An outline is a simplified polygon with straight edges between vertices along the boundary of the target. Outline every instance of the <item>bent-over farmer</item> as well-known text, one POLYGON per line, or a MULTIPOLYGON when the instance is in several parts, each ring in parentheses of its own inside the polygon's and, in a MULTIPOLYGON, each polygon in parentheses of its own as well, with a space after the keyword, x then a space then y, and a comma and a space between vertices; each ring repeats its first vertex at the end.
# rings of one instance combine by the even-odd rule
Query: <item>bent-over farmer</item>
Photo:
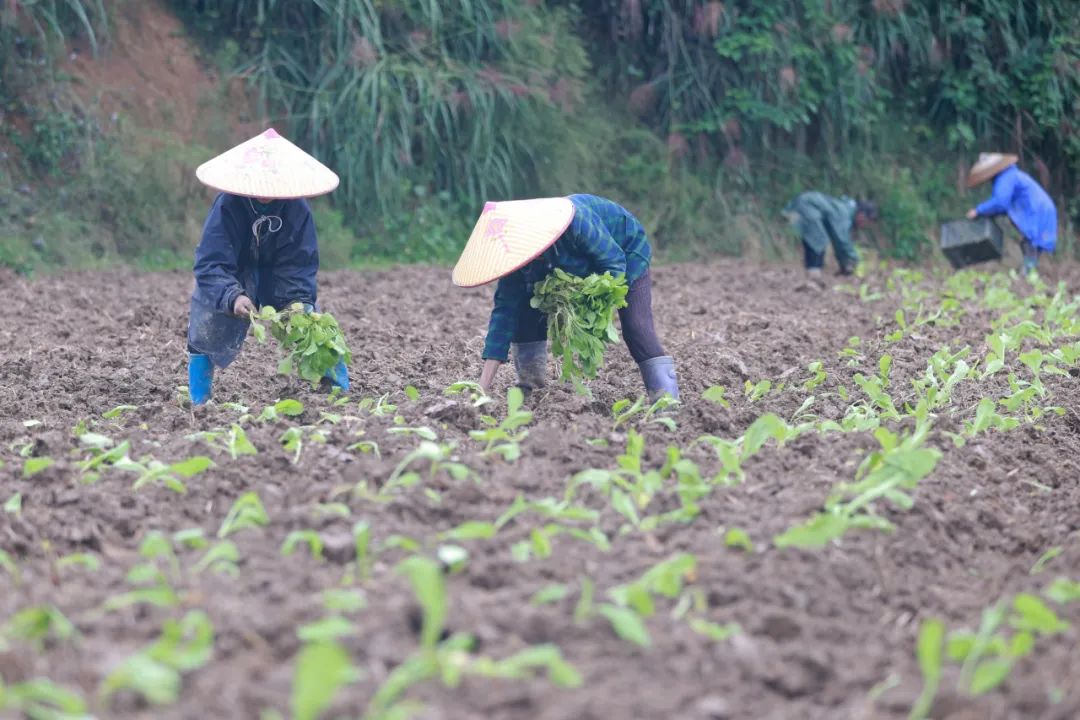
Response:
POLYGON ((577 194, 565 197, 487 203, 453 272, 454 284, 470 288, 498 280, 483 355, 484 363, 479 383, 488 392, 499 366, 507 360, 511 348, 520 386, 527 391, 544 386, 547 376, 547 317, 529 305, 535 285, 557 268, 580 277, 608 272, 615 276, 624 276, 628 284, 627 306, 618 310, 623 337, 633 359, 637 362, 650 400, 655 401, 666 392, 678 400, 679 394, 673 358, 666 354, 656 334, 652 312, 650 265, 652 251, 643 226, 630 212, 613 201, 591 195, 577 194))
POLYGON ((879 214, 877 205, 868 201, 858 201, 845 196, 837 198, 815 191, 800 193, 785 206, 784 213, 798 232, 804 247, 804 263, 808 276, 816 282, 821 282, 826 249, 831 243, 839 266, 839 275, 851 275, 858 264, 859 257, 851 237, 851 228, 862 229, 878 219, 879 214))
POLYGON ((1040 253, 1053 253, 1056 247, 1057 225, 1057 213, 1055 205, 1046 191, 1029 175, 1017 168, 1018 156, 998 153, 982 153, 971 169, 967 178, 967 186, 971 189, 993 178, 992 197, 967 212, 967 219, 974 219, 981 216, 1007 215, 1022 237, 1021 244, 1024 272, 1031 272, 1037 268, 1040 253))
MULTIPOLYGON (((210 400, 214 367, 226 368, 238 355, 250 326, 249 313, 265 304, 281 309, 300 302, 310 311, 316 306, 319 259, 316 230, 310 208, 305 199, 330 192, 340 183, 336 173, 271 129, 198 167, 197 179, 220 192, 209 211, 194 261, 195 288, 191 300, 188 332, 189 388, 192 405, 201 405, 210 400)), ((347 390, 349 383, 347 368, 341 363, 326 375, 333 384, 347 390)))

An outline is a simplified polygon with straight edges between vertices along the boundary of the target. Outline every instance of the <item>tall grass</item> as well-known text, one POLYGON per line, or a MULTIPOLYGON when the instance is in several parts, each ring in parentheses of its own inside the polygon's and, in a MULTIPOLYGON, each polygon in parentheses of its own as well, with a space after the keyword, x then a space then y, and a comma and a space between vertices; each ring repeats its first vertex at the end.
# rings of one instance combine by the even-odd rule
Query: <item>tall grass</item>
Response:
POLYGON ((302 4, 267 0, 225 0, 202 9, 175 3, 199 27, 220 32, 222 25, 240 44, 245 61, 236 70, 257 90, 265 116, 286 122, 298 140, 332 165, 342 178, 343 207, 355 214, 390 211, 442 191, 475 203, 490 197, 506 197, 525 192, 547 171, 546 156, 569 129, 569 109, 581 95, 587 63, 584 49, 572 31, 573 11, 505 0, 460 0, 452 3, 415 0, 386 4, 363 0, 311 0, 302 4))
POLYGON ((107 14, 103 0, 6 0, 0 6, 0 36, 7 35, 22 28, 33 28, 45 45, 51 40, 62 43, 76 30, 86 36, 94 52, 98 50, 100 42, 107 33, 107 14))

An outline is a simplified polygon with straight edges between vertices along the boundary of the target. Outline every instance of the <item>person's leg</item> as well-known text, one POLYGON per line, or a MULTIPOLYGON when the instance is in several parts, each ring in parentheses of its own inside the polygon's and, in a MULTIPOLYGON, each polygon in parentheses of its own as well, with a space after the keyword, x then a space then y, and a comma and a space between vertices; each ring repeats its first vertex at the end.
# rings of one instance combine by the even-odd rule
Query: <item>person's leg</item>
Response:
POLYGON ((1023 256, 1023 270, 1026 275, 1036 270, 1038 265, 1040 250, 1033 245, 1027 238, 1021 240, 1021 248, 1023 256))
POLYGON ((525 302, 519 311, 517 326, 511 346, 511 355, 518 378, 518 386, 526 392, 543 387, 547 380, 547 317, 525 302))
POLYGON ((817 252, 805 241, 803 241, 804 255, 804 266, 808 271, 815 270, 819 271, 823 268, 825 256, 824 252, 817 252))
POLYGON ((249 321, 220 313, 192 297, 190 309, 188 333, 189 375, 189 394, 193 405, 205 404, 211 397, 214 366, 225 368, 235 359, 241 348, 248 330, 249 321))
POLYGON ((832 239, 832 243, 839 267, 839 275, 851 275, 854 271, 859 261, 858 253, 852 240, 850 233, 845 234, 841 233, 833 234, 832 239))
POLYGON ((654 402, 666 393, 678 400, 679 392, 673 358, 666 354, 656 334, 651 304, 651 273, 647 271, 631 285, 626 298, 628 305, 618 311, 624 339, 632 357, 638 364, 650 400, 654 402))

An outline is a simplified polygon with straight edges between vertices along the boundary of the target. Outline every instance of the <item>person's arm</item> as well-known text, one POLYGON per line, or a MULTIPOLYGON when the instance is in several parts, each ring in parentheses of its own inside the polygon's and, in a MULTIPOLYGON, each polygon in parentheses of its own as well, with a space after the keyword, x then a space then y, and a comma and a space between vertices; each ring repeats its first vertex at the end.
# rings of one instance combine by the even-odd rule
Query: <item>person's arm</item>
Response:
POLYGON ((482 357, 484 364, 479 382, 485 393, 488 392, 498 369, 508 358, 510 348, 517 326, 518 316, 522 303, 527 301, 524 279, 520 272, 514 272, 499 280, 496 290, 482 357))
POLYGON ((302 210, 297 211, 291 208, 293 216, 299 220, 299 225, 290 238, 282 238, 283 244, 277 248, 274 270, 274 302, 279 310, 297 302, 314 307, 317 299, 317 273, 319 266, 319 256, 316 229, 312 215, 306 203, 302 203, 302 210))
POLYGON ((218 312, 233 314, 237 311, 237 302, 245 295, 238 276, 238 265, 240 236, 237 224, 226 212, 223 207, 224 195, 219 195, 207 216, 200 242, 196 249, 193 270, 197 286, 203 297, 210 301, 218 312))
POLYGON ((1011 203, 1011 199, 1015 188, 1016 178, 1013 172, 1007 171, 994 180, 992 196, 968 213, 969 220, 981 216, 989 216, 1002 214, 1007 212, 1011 203))
POLYGON ((625 253, 612 236, 597 214, 587 208, 578 207, 567 231, 564 235, 570 242, 571 247, 588 257, 591 271, 598 273, 610 272, 614 277, 625 276, 627 263, 625 253))

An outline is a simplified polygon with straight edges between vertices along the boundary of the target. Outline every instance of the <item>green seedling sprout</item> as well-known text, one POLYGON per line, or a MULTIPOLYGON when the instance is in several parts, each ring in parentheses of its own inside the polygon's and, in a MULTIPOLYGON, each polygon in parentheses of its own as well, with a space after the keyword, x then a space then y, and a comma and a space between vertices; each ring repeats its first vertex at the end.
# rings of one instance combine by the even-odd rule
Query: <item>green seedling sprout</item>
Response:
POLYGON ((730 409, 731 405, 725 396, 726 390, 725 386, 713 385, 706 389, 702 394, 702 398, 707 401, 714 403, 726 409, 730 409))
POLYGON ((728 641, 734 636, 742 634, 742 627, 736 623, 731 623, 719 624, 700 617, 692 617, 688 619, 687 624, 692 631, 707 638, 713 642, 719 643, 728 641))
POLYGON ((772 388, 772 381, 765 379, 753 384, 750 380, 746 380, 744 386, 744 395, 748 398, 751 403, 756 402, 767 395, 772 388))
POLYGON ((942 664, 942 654, 944 639, 944 625, 939 619, 929 619, 921 623, 917 644, 917 658, 923 680, 923 688, 909 715, 909 720, 925 720, 929 714, 940 684, 942 664))
POLYGON ((172 464, 166 464, 151 458, 145 458, 140 462, 135 462, 126 457, 113 464, 118 469, 138 473, 138 477, 132 485, 132 490, 138 490, 148 485, 155 485, 159 484, 179 494, 187 493, 187 487, 180 478, 190 479, 203 473, 215 465, 209 458, 204 456, 197 456, 172 464))
POLYGON ((204 529, 197 527, 193 527, 174 532, 172 536, 173 543, 185 549, 204 549, 208 544, 204 529))
POLYGON ((241 496, 235 501, 221 525, 217 534, 218 538, 225 538, 229 535, 246 528, 255 528, 269 525, 269 518, 261 501, 253 490, 241 496))
POLYGON ((501 422, 491 415, 482 415, 480 419, 487 427, 482 430, 474 430, 469 433, 470 437, 486 445, 481 455, 498 455, 508 462, 516 461, 521 455, 520 443, 528 434, 528 430, 520 429, 532 421, 534 413, 523 409, 524 395, 520 388, 513 387, 508 390, 507 401, 507 415, 501 422))
POLYGON ((208 617, 201 611, 195 610, 187 613, 180 621, 166 620, 160 638, 154 643, 126 660, 104 679, 99 690, 99 697, 104 701, 120 690, 130 690, 154 705, 172 704, 178 701, 182 674, 205 666, 213 655, 214 629, 208 617))
POLYGON ((813 375, 802 383, 802 389, 807 392, 811 392, 824 383, 827 377, 822 361, 814 361, 807 366, 807 370, 813 375))
POLYGON ((72 638, 78 634, 74 624, 58 609, 50 604, 26 608, 14 614, 0 629, 0 647, 2 647, 4 638, 11 638, 33 643, 39 650, 47 640, 62 642, 72 638))
POLYGON ((223 540, 210 547, 193 567, 194 573, 200 573, 208 569, 220 574, 226 574, 236 577, 239 573, 238 563, 239 559, 239 553, 233 541, 223 540))
POLYGON ((24 478, 29 478, 43 471, 54 464, 55 460, 50 457, 31 457, 24 461, 22 474, 24 478))
POLYGON ((57 570, 65 570, 69 568, 81 568, 93 573, 100 569, 101 565, 101 561, 98 556, 88 553, 73 553, 64 556, 57 559, 56 564, 57 570))
POLYGON ((477 383, 473 381, 459 381, 451 384, 444 389, 443 394, 447 396, 458 395, 467 395, 470 403, 473 407, 478 408, 483 406, 493 401, 484 391, 482 387, 477 383))
POLYGON ((443 575, 438 563, 421 555, 414 555, 397 564, 396 572, 407 577, 412 587, 415 596, 421 608, 422 622, 420 635, 421 647, 434 650, 443 632, 447 613, 447 601, 443 575))
POLYGON ((119 405, 101 414, 104 419, 115 419, 120 417, 123 413, 133 411, 138 409, 137 406, 124 404, 125 405, 119 405))
POLYGON ((22 493, 16 492, 4 503, 3 508, 4 512, 16 515, 20 514, 22 509, 22 493))
POLYGON ((322 591, 322 601, 325 608, 331 612, 356 613, 367 607, 367 601, 363 592, 357 589, 343 588, 334 588, 322 591))
POLYGON ((1068 604, 1076 602, 1080 602, 1080 583, 1065 577, 1057 577, 1052 583, 1045 588, 1044 595, 1049 599, 1059 604, 1068 604))
POLYGON ((367 411, 370 415, 378 417, 389 415, 393 415, 397 410, 397 405, 389 402, 388 401, 390 393, 386 393, 377 398, 369 397, 364 398, 358 402, 358 409, 361 411, 367 411))
POLYGON ((283 556, 287 556, 292 555, 301 543, 306 544, 313 559, 319 560, 323 559, 323 542, 321 537, 315 530, 296 530, 289 533, 283 543, 280 551, 283 556))
POLYGON ((419 462, 428 464, 427 477, 432 478, 441 472, 445 472, 455 480, 461 481, 473 476, 473 471, 462 463, 454 459, 453 451, 456 446, 452 443, 436 443, 424 439, 417 448, 409 453, 399 462, 382 488, 382 492, 386 493, 399 487, 408 487, 420 482, 421 477, 417 472, 405 472, 413 464, 419 462))
POLYGON ((306 643, 318 643, 333 642, 356 634, 356 628, 353 623, 338 615, 332 615, 315 622, 300 626, 297 630, 297 638, 306 643))
POLYGON ((272 405, 266 406, 256 419, 256 421, 263 423, 275 422, 282 417, 297 417, 303 414, 304 410, 304 406, 301 402, 294 399, 284 399, 278 401, 272 405))
POLYGON ((5 551, 0 548, 0 568, 11 576, 14 585, 17 587, 21 584, 21 576, 19 568, 17 564, 11 556, 5 551))
POLYGON ((9 711, 28 718, 47 720, 86 720, 90 718, 85 700, 77 693, 44 678, 37 678, 6 686, 0 680, 0 711, 9 711))
POLYGON ((724 543, 726 547, 742 550, 748 552, 753 552, 753 544, 748 534, 743 530, 739 528, 728 528, 724 534, 724 543))
POLYGON ((420 437, 421 439, 434 442, 438 440, 438 435, 432 428, 425 426, 417 427, 392 427, 387 429, 387 434, 400 435, 410 435, 420 437))

